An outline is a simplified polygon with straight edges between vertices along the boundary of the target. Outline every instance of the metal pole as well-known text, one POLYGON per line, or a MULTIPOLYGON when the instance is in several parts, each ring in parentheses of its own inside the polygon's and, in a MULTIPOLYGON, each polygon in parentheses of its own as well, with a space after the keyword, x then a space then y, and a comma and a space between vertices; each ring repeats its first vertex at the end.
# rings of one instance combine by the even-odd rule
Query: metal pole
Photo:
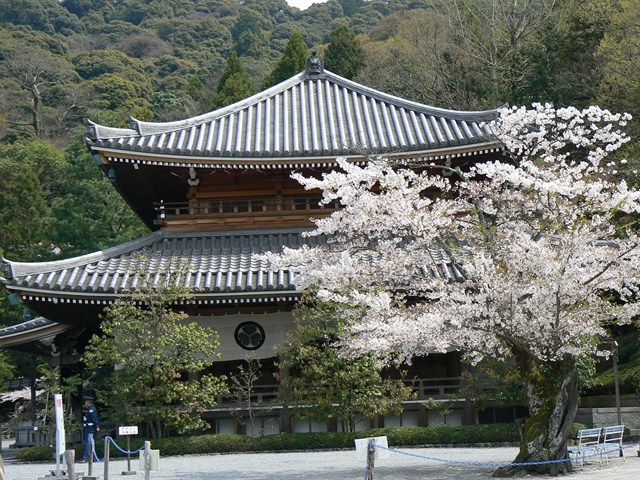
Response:
POLYGON ((109 480, 109 471, 110 449, 110 438, 111 437, 108 436, 104 437, 104 461, 103 459, 104 465, 104 480, 109 480))
MULTIPOLYGON (((616 401, 616 405, 617 421, 618 425, 622 425, 621 410, 621 403, 619 387, 618 366, 618 345, 617 341, 613 342, 614 346, 613 361, 614 379, 615 395, 616 401)), ((620 457, 624 457, 622 447, 620 447, 619 454, 620 457)))
POLYGON ((135 475, 137 471, 132 471, 131 468, 131 456, 130 435, 126 435, 127 441, 127 471, 123 471, 121 475, 135 475))
POLYGON ((613 343, 614 347, 613 358, 614 384, 615 388, 616 408, 618 425, 622 425, 621 412, 621 405, 619 385, 618 370, 618 344, 615 340, 613 343))

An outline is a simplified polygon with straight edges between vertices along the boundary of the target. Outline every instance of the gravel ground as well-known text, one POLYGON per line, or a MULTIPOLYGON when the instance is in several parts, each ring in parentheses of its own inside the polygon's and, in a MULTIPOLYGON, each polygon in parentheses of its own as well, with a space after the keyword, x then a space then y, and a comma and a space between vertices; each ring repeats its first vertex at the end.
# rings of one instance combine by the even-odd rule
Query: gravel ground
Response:
MULTIPOLYGON (((364 462, 355 451, 324 451, 319 452, 241 454, 219 455, 198 455, 160 458, 160 470, 151 472, 151 479, 194 480, 355 480, 364 478, 364 462)), ((376 461, 375 480, 404 480, 427 479, 450 480, 489 480, 492 468, 445 463, 391 452, 390 457, 376 461)), ((640 480, 640 460, 635 447, 626 451, 626 460, 612 459, 608 465, 593 461, 567 478, 573 480, 640 480)), ((452 460, 491 462, 509 462, 515 457, 518 449, 511 447, 499 448, 457 448, 405 449, 401 450, 413 455, 424 455, 452 460)), ((36 480, 55 470, 55 464, 24 464, 10 463, 5 466, 7 480, 36 480)), ((144 474, 139 472, 135 475, 122 476, 121 472, 126 469, 126 461, 118 460, 110 463, 110 478, 138 480, 144 478, 144 474)), ((94 465, 94 474, 103 479, 103 463, 94 465)), ((77 470, 86 472, 86 464, 78 465, 77 470)), ((132 468, 137 468, 137 462, 132 462, 132 468)))

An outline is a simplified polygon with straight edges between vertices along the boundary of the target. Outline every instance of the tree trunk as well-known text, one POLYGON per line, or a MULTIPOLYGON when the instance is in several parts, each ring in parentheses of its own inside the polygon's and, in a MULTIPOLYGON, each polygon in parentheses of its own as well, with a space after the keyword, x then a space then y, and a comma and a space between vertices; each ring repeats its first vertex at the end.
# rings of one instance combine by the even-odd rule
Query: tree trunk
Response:
MULTIPOLYGON (((561 361, 549 364, 539 363, 532 358, 521 355, 517 362, 525 379, 526 393, 531 416, 525 421, 520 451, 513 463, 541 462, 568 459, 568 445, 572 426, 578 407, 578 389, 577 370, 575 358, 569 356, 561 361)), ((508 477, 529 473, 555 475, 571 472, 572 466, 570 461, 536 465, 516 465, 498 468, 494 473, 493 477, 508 477)))

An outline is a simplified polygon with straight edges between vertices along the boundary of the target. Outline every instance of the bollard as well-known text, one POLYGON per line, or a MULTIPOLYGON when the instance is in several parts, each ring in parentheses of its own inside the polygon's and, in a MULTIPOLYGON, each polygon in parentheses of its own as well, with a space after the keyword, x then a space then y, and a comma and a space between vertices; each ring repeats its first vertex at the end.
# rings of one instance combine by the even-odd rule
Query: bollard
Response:
POLYGON ((375 453, 375 439, 370 437, 367 452, 367 480, 374 480, 375 453))
POLYGON ((95 445, 93 435, 92 433, 88 434, 88 440, 90 445, 89 448, 88 470, 88 476, 93 477, 93 471, 94 451, 94 447, 95 445))
POLYGON ((109 471, 110 449, 110 438, 111 437, 108 436, 104 437, 104 461, 103 459, 104 465, 104 480, 109 480, 109 471))
POLYGON ((67 467, 68 480, 78 480, 75 472, 75 450, 66 450, 64 454, 65 460, 67 467))
POLYGON ((145 480, 150 480, 151 461, 150 442, 151 441, 145 441, 144 446, 144 458, 145 476, 145 480))

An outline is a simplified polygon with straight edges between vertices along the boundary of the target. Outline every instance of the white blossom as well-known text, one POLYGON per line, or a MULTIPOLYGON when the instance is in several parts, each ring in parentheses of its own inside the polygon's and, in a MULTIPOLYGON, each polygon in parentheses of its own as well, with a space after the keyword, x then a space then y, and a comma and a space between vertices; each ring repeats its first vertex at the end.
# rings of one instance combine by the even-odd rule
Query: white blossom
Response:
POLYGON ((317 179, 295 176, 307 189, 321 189, 326 203, 338 200, 343 208, 329 217, 315 220, 316 228, 309 235, 328 235, 328 244, 269 256, 274 265, 291 268, 298 288, 320 287, 323 298, 363 306, 366 313, 343 341, 354 355, 371 351, 409 361, 415 355, 461 349, 475 362, 486 356, 506 357, 516 348, 541 361, 553 361, 564 357, 595 353, 596 340, 605 334, 607 324, 631 322, 639 313, 640 246, 637 235, 620 227, 615 216, 620 213, 640 214, 640 191, 614 178, 615 165, 607 165, 606 158, 629 140, 619 129, 631 117, 594 107, 583 110, 536 104, 530 109, 519 107, 501 109, 500 118, 488 125, 510 155, 475 165, 455 182, 433 173, 438 169, 395 169, 391 163, 372 162, 362 168, 339 158, 340 169, 317 179))

